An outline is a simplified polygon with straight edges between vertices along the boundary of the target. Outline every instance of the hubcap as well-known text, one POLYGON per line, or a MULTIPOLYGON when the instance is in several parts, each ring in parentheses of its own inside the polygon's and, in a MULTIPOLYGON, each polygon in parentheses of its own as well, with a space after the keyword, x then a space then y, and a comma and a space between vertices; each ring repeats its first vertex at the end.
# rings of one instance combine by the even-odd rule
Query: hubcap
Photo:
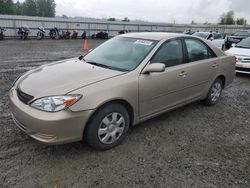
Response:
POLYGON ((214 102, 216 102, 219 98, 221 94, 222 87, 220 83, 219 84, 218 82, 214 84, 212 88, 211 96, 211 100, 214 102))
POLYGON ((123 116, 119 113, 115 112, 114 113, 108 114, 108 115, 104 117, 99 126, 98 133, 98 137, 100 141, 104 144, 111 144, 118 140, 122 134, 124 130, 125 126, 125 120, 123 116))

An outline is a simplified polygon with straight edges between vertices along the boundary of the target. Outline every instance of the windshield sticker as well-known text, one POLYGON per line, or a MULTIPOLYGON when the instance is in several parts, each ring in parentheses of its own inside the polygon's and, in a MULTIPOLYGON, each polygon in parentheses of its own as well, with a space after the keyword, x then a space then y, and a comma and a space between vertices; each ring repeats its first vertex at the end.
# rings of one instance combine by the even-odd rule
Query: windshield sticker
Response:
POLYGON ((142 40, 139 40, 135 41, 135 44, 138 44, 150 46, 153 42, 152 41, 142 40))

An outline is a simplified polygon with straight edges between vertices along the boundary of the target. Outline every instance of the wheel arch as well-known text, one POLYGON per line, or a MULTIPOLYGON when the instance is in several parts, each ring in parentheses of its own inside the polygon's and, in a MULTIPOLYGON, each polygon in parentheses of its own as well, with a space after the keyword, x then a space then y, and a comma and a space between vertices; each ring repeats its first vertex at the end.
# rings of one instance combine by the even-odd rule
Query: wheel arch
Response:
POLYGON ((97 107, 93 113, 92 113, 87 122, 83 130, 83 136, 85 131, 89 123, 93 118, 96 113, 103 108, 108 105, 111 104, 115 103, 118 104, 122 105, 127 111, 129 115, 130 123, 129 127, 130 126, 132 126, 134 121, 134 110, 131 104, 127 101, 123 99, 112 99, 114 100, 107 101, 97 107))
POLYGON ((220 75, 215 79, 221 79, 223 84, 223 89, 224 89, 226 82, 226 77, 225 76, 221 74, 222 75, 220 75))

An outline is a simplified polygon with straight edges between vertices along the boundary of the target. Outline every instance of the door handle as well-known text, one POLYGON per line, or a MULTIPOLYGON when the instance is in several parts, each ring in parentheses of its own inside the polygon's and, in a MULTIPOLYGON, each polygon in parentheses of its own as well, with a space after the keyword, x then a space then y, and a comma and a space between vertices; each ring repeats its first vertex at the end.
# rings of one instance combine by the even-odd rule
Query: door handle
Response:
POLYGON ((180 72, 179 76, 184 77, 186 76, 186 71, 181 71, 181 74, 180 72))
POLYGON ((216 62, 217 63, 213 63, 212 67, 216 67, 214 68, 218 67, 218 63, 216 62))

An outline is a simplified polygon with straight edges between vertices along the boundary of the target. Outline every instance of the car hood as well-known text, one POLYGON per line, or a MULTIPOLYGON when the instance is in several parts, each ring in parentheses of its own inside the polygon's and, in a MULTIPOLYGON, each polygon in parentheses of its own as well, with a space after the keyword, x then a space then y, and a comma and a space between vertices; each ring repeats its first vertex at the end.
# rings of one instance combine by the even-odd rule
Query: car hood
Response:
POLYGON ((57 62, 50 64, 44 65, 28 72, 19 79, 17 83, 18 88, 27 94, 34 96, 35 98, 52 95, 63 95, 69 92, 88 85, 107 79, 124 74, 124 72, 113 70, 95 66, 79 60, 77 59, 66 60, 57 62))
POLYGON ((250 49, 242 48, 233 47, 231 48, 224 53, 230 54, 236 56, 246 56, 250 57, 250 49))

